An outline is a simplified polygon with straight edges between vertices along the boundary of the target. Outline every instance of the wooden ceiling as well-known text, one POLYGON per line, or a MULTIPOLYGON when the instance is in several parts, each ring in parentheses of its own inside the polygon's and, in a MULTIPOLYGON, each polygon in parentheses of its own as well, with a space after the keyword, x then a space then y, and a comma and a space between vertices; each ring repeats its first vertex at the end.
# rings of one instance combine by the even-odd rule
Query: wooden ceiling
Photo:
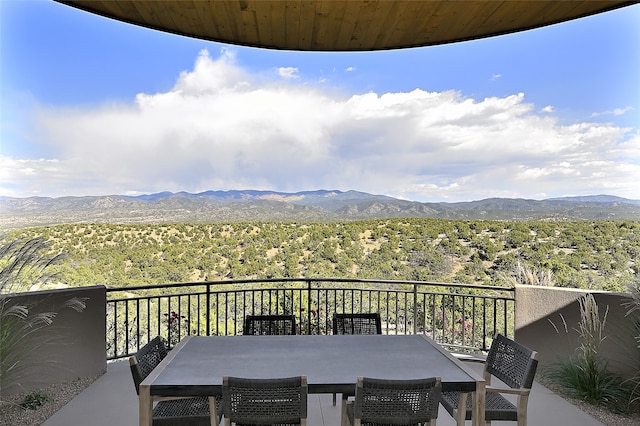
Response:
POLYGON ((398 1, 323 0, 313 1, 291 0, 284 1, 254 0, 215 1, 193 0, 153 0, 149 1, 109 0, 56 1, 90 12, 133 24, 177 34, 218 42, 265 48, 310 51, 361 51, 403 48, 434 45, 475 39, 526 30, 590 15, 637 3, 639 1, 513 0, 466 1, 454 0, 398 1))

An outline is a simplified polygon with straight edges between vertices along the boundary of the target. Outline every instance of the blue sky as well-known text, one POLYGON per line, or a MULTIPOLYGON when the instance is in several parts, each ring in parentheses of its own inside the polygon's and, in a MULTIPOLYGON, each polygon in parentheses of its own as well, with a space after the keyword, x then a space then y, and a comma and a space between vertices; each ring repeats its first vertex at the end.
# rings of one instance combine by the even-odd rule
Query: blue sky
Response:
POLYGON ((357 190, 420 201, 466 201, 492 197, 546 198, 561 196, 607 194, 640 200, 640 5, 522 33, 449 45, 381 52, 333 53, 276 51, 212 43, 141 28, 83 12, 54 2, 0 0, 0 195, 10 197, 125 194, 240 189, 295 191, 322 189, 357 190))

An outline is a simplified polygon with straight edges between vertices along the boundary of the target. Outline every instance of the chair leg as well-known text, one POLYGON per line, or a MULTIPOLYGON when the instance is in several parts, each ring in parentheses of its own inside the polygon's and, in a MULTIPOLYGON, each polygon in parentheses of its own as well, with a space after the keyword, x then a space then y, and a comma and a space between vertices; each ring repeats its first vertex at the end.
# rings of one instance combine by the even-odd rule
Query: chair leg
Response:
POLYGON ((335 393, 333 393, 333 402, 332 400, 333 406, 337 406, 336 405, 337 394, 335 393))
POLYGON ((519 396, 517 403, 517 418, 518 418, 517 422, 518 426, 527 426, 527 411, 528 395, 524 396, 519 396))

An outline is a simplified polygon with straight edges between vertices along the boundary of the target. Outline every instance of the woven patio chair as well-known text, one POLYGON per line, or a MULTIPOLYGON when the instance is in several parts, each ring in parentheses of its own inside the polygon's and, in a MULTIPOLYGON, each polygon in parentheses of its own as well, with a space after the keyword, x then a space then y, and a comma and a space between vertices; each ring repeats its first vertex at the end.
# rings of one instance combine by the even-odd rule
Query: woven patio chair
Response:
POLYGON ((334 335, 343 334, 382 334, 380 313, 351 313, 353 314, 342 313, 344 314, 334 313, 332 326, 334 335))
MULTIPOLYGON (((528 399, 538 364, 538 356, 536 352, 504 336, 497 334, 494 339, 486 359, 483 373, 486 384, 486 393, 485 420, 486 424, 490 424, 492 420, 499 421, 517 421, 518 426, 527 426, 527 409, 528 399), (517 395, 517 402, 514 404, 500 394, 510 394, 517 395), (507 386, 491 386, 492 377, 501 381, 507 386)), ((456 392, 443 392, 440 402, 456 421, 458 426, 464 425, 466 420, 471 419, 472 411, 472 401, 467 394, 456 392), (460 405, 467 408, 460 410, 460 405)))
MULTIPOLYGON (((215 399, 216 408, 215 419, 219 425, 222 415, 222 403, 220 397, 189 397, 163 398, 155 399, 152 417, 153 426, 209 426, 213 423, 211 417, 209 399, 215 399)), ((134 355, 129 358, 130 367, 137 395, 140 384, 167 355, 167 348, 163 339, 159 335, 145 345, 134 355)))
POLYGON ((243 326, 243 335, 296 335, 296 320, 294 315, 246 315, 243 326))
MULTIPOLYGON (((373 334, 382 334, 380 313, 334 313, 333 318, 332 329, 333 335, 356 334, 370 335, 373 334)), ((336 393, 334 393, 332 402, 334 407, 336 404, 336 393)), ((343 393, 343 398, 347 398, 349 396, 343 393)))
POLYGON ((434 426, 436 422, 441 392, 441 381, 439 377, 410 380, 389 380, 359 377, 356 389, 355 400, 348 403, 346 407, 346 414, 350 424, 354 426, 376 426, 409 425, 420 426, 429 425, 434 426))
POLYGON ((222 390, 223 412, 226 426, 233 424, 237 426, 260 425, 283 426, 305 426, 307 415, 307 398, 308 392, 306 375, 288 378, 260 379, 229 377, 224 377, 222 390))

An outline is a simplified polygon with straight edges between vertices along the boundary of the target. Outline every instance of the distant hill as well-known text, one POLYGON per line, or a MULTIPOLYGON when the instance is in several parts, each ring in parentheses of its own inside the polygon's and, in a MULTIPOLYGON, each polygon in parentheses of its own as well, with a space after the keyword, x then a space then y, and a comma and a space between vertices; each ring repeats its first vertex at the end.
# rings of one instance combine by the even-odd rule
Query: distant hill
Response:
POLYGON ((454 203, 424 203, 355 191, 322 190, 291 193, 251 190, 230 190, 195 193, 181 192, 177 193, 165 192, 135 196, 118 195, 50 198, 44 197, 14 198, 6 197, 0 198, 0 227, 4 229, 80 222, 99 223, 134 223, 272 221, 340 221, 387 218, 420 217, 472 220, 586 220, 609 219, 640 220, 640 201, 605 195, 557 198, 542 200, 492 198, 475 201, 454 203))
POLYGON ((583 196, 579 196, 558 198, 552 198, 547 201, 563 201, 586 202, 596 202, 627 203, 640 204, 640 200, 631 200, 620 197, 600 194, 602 195, 583 196))

